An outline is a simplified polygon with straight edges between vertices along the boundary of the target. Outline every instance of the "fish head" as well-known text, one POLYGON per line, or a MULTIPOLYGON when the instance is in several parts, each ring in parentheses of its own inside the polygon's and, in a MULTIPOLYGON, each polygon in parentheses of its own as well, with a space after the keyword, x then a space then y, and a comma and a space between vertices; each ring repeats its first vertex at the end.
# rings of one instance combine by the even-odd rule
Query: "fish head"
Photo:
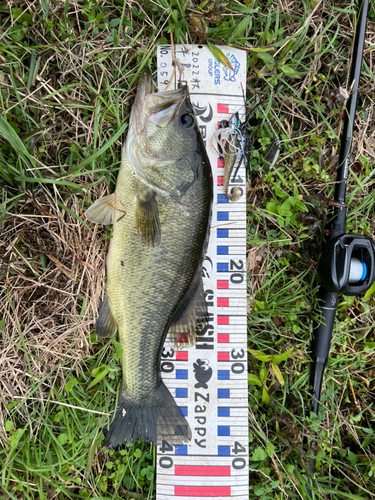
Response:
POLYGON ((170 168, 171 164, 177 165, 186 163, 183 159, 193 158, 197 151, 202 147, 203 143, 194 113, 194 109, 189 97, 189 91, 186 85, 174 90, 159 92, 153 92, 151 74, 148 70, 141 75, 136 98, 132 111, 127 141, 127 156, 133 170, 156 187, 167 188, 160 171, 170 168), (158 170, 158 176, 155 175, 154 169, 158 170))

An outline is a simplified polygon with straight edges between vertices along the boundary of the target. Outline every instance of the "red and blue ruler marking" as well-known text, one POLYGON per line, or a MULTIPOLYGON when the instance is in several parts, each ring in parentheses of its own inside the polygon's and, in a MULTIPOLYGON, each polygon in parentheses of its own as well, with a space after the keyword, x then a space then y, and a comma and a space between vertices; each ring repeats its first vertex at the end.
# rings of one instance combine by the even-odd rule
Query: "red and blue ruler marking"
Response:
MULTIPOLYGON (((164 440, 157 450, 157 473, 156 500, 210 498, 248 500, 248 438, 247 341, 246 256, 246 222, 245 169, 241 166, 233 184, 242 187, 243 194, 238 202, 229 202, 223 191, 223 163, 211 145, 211 138, 220 122, 238 111, 241 118, 245 111, 242 89, 246 82, 246 54, 242 51, 228 47, 223 50, 231 62, 234 71, 229 70, 216 61, 207 47, 192 46, 188 52, 179 44, 175 48, 175 57, 179 59, 184 72, 182 79, 189 85, 190 95, 212 167, 214 180, 214 196, 210 240, 204 267, 203 281, 210 318, 209 324, 201 331, 197 332, 196 346, 176 352, 167 342, 163 349, 161 366, 163 379, 189 423, 192 431, 192 442, 174 446, 164 440)), ((163 91, 172 77, 170 89, 177 88, 179 74, 173 73, 171 46, 158 46, 158 87, 163 91)))

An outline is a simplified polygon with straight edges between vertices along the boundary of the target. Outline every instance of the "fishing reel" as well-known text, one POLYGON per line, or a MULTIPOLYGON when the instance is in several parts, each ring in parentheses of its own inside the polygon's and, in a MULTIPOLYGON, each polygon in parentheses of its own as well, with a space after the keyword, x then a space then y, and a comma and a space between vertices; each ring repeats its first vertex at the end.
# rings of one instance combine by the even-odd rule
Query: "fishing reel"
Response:
POLYGON ((371 239, 358 235, 344 234, 333 239, 325 245, 324 250, 319 263, 319 272, 322 283, 326 290, 333 293, 342 293, 348 296, 355 296, 367 291, 372 285, 375 279, 375 244, 371 239))

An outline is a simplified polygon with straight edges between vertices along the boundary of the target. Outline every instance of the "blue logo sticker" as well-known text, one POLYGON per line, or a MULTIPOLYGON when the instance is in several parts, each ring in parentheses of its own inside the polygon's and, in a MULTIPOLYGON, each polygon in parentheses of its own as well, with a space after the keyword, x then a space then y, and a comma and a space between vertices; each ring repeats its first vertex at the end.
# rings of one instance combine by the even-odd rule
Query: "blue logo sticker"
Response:
POLYGON ((233 54, 227 53, 226 56, 231 64, 234 70, 235 71, 233 71, 228 68, 224 66, 223 68, 224 74, 225 72, 224 80, 234 82, 236 81, 236 76, 238 73, 240 68, 240 64, 237 60, 235 56, 233 54))

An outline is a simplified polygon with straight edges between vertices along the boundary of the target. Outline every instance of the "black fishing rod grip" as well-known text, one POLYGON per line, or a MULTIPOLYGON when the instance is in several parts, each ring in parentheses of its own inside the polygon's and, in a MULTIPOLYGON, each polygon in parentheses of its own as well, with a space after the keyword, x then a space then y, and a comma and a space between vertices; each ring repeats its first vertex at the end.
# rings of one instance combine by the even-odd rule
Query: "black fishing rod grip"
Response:
POLYGON ((313 328, 313 337, 311 347, 311 356, 312 360, 310 385, 313 387, 312 395, 313 397, 311 411, 317 413, 318 411, 323 375, 325 367, 329 354, 333 328, 336 314, 338 294, 329 292, 321 285, 318 295, 318 321, 314 321, 313 328))
POLYGON ((311 346, 311 356, 314 358, 328 358, 334 322, 336 313, 338 294, 336 293, 329 292, 321 285, 318 295, 318 303, 319 321, 314 321, 313 328, 313 338, 311 346))

